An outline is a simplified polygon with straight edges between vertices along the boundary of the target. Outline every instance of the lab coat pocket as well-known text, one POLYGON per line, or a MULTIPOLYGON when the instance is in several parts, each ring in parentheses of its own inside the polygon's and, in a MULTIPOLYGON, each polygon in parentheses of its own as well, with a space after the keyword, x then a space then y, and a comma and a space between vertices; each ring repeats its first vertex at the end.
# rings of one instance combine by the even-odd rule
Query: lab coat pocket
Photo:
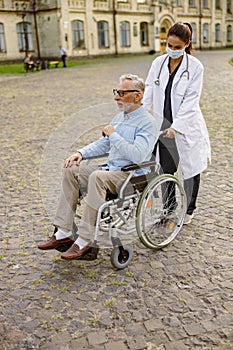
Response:
POLYGON ((184 96, 188 88, 188 81, 186 76, 184 74, 176 83, 175 81, 174 88, 174 93, 178 95, 179 96, 184 96))
POLYGON ((177 133, 176 140, 177 146, 181 153, 184 152, 188 152, 190 150, 191 144, 190 140, 189 139, 185 134, 177 133))

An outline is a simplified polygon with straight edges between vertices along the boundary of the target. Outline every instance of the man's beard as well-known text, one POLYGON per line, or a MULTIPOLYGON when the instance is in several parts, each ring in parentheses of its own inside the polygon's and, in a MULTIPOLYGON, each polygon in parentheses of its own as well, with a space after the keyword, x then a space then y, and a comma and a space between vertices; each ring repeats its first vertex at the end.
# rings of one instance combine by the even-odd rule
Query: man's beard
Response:
POLYGON ((123 112, 128 113, 130 109, 134 106, 134 103, 133 103, 117 102, 118 106, 118 109, 119 107, 120 111, 125 111, 123 112))

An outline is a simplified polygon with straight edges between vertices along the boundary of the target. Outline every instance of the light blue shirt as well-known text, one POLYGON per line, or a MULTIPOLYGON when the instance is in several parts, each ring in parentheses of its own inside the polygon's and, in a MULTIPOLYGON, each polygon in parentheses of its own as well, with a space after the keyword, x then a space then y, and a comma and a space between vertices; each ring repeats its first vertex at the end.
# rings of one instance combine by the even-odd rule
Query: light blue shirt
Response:
MULTIPOLYGON (((109 153, 107 166, 104 170, 119 171, 123 167, 132 164, 139 164, 143 162, 151 160, 152 153, 159 134, 159 124, 157 127, 155 118, 142 106, 132 112, 128 113, 121 112, 115 116, 110 124, 116 129, 109 137, 103 137, 79 150, 84 160, 96 156, 100 156, 109 153)), ((137 171, 137 175, 142 174, 141 170, 137 171)), ((143 172, 149 172, 145 168, 143 172)))
POLYGON ((63 48, 61 48, 60 51, 61 56, 66 54, 66 50, 63 48))

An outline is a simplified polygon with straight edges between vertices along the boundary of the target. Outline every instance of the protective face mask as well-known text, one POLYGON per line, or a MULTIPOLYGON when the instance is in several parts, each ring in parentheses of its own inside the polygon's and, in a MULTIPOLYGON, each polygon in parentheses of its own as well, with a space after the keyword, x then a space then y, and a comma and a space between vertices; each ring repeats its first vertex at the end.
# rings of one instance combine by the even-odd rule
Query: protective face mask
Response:
POLYGON ((173 50, 168 47, 166 47, 166 51, 169 57, 173 59, 176 59, 180 57, 184 54, 185 49, 179 50, 173 50))

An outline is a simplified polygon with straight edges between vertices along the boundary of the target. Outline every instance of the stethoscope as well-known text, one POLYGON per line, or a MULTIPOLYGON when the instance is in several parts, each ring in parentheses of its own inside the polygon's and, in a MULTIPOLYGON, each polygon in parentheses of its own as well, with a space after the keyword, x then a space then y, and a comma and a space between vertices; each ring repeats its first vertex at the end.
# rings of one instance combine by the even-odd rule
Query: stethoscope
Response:
MULTIPOLYGON (((160 84, 160 76, 164 65, 169 56, 167 55, 163 61, 160 68, 158 75, 155 81, 154 82, 158 87, 160 84)), ((187 73, 187 79, 188 81, 190 76, 189 71, 189 66, 188 55, 186 52, 186 69, 181 73, 180 78, 181 79, 184 74, 187 73)))

